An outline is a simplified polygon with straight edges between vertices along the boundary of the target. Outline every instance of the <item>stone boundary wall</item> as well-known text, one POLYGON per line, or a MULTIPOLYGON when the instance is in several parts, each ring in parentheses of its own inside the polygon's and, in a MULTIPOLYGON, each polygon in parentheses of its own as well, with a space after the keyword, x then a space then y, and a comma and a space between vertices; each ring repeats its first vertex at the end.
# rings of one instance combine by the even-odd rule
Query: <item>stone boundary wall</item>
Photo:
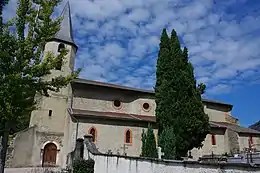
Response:
POLYGON ((94 167, 95 173, 154 173, 211 173, 260 173, 260 167, 247 164, 241 164, 219 163, 214 164, 206 163, 202 163, 195 161, 186 161, 166 160, 162 160, 142 158, 138 158, 123 156, 115 156, 103 155, 97 154, 99 155, 93 155, 92 158, 95 162, 95 166, 94 167))
POLYGON ((91 136, 87 135, 89 136, 85 136, 84 143, 84 151, 83 156, 84 154, 84 159, 94 159, 95 163, 94 169, 95 173, 174 173, 234 173, 260 173, 260 165, 253 165, 245 163, 227 163, 225 162, 213 163, 194 161, 188 161, 166 160, 152 159, 146 158, 114 155, 108 154, 103 154, 99 152, 92 141, 91 136))
POLYGON ((58 168, 49 168, 33 167, 35 168, 31 167, 27 167, 29 168, 5 168, 5 173, 48 173, 52 171, 55 172, 60 172, 62 171, 58 168))

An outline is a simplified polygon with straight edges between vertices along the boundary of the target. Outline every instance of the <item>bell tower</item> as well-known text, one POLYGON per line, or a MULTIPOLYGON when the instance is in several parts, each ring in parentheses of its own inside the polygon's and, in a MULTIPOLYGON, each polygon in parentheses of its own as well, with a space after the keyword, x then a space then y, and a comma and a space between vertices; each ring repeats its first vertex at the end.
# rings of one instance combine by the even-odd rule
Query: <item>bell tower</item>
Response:
MULTIPOLYGON (((37 104, 37 109, 32 112, 30 122, 30 127, 37 126, 37 130, 41 132, 54 134, 56 133, 61 135, 64 134, 64 130, 66 118, 68 115, 67 111, 71 94, 71 86, 69 85, 63 88, 58 92, 51 92, 49 97, 40 96, 36 96, 37 104)), ((61 75, 66 76, 71 74, 74 69, 75 55, 77 51, 77 46, 74 41, 73 37, 72 28, 70 9, 69 1, 67 2, 61 14, 62 20, 60 25, 60 29, 50 41, 46 43, 44 53, 49 52, 49 51, 57 55, 58 55, 63 47, 69 51, 63 60, 64 61, 61 66, 51 71, 51 74, 45 77, 46 79, 50 80, 54 77, 60 76, 61 75)))

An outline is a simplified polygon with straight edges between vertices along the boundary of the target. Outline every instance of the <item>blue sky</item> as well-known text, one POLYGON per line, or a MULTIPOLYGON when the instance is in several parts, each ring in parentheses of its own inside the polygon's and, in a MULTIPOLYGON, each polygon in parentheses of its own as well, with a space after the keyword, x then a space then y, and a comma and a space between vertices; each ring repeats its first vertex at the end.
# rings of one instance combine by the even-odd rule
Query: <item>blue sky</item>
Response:
MULTIPOLYGON (((198 82, 204 82, 207 86, 207 90, 204 98, 213 99, 233 104, 234 108, 232 114, 239 119, 241 124, 246 126, 260 120, 259 110, 260 102, 260 95, 259 91, 260 81, 260 20, 260 1, 255 0, 137 0, 70 0, 73 22, 74 36, 79 48, 76 59, 76 67, 84 68, 80 77, 88 79, 114 83, 139 88, 152 89, 155 82, 155 71, 159 40, 162 28, 166 27, 169 33, 172 29, 175 29, 183 43, 189 50, 190 60, 193 64, 195 68, 195 74, 198 82)), ((12 0, 5 10, 5 19, 9 18, 14 15, 15 11, 16 1, 12 0)), ((61 11, 66 1, 57 8, 57 15, 61 11)))

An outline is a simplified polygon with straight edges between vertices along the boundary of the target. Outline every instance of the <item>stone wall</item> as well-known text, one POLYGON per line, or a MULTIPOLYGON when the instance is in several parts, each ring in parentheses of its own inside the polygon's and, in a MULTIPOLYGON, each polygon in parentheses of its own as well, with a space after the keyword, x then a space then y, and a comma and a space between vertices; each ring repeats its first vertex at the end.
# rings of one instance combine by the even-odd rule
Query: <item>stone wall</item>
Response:
POLYGON ((238 119, 233 117, 234 116, 229 115, 231 114, 226 113, 225 116, 226 122, 228 122, 234 124, 239 125, 238 119))
POLYGON ((234 131, 230 129, 227 129, 226 132, 227 139, 228 141, 229 151, 233 153, 236 153, 240 151, 239 142, 239 138, 238 134, 234 131))
POLYGON ((49 168, 33 167, 35 168, 31 167, 26 167, 28 168, 7 168, 5 169, 5 173, 47 173, 53 171, 53 173, 59 173, 62 171, 58 168, 49 168))
POLYGON ((13 139, 9 142, 9 146, 7 152, 6 163, 6 167, 14 167, 27 165, 32 165, 32 162, 31 157, 33 148, 34 140, 35 131, 35 127, 31 127, 29 128, 24 130, 17 133, 13 139))
POLYGON ((260 167, 256 168, 250 166, 246 164, 215 164, 201 163, 190 161, 168 161, 164 160, 164 161, 144 159, 140 158, 126 157, 113 156, 103 155, 95 155, 94 157, 95 165, 94 169, 96 173, 141 173, 190 173, 225 173, 260 173, 260 167))
POLYGON ((92 141, 91 136, 86 136, 85 139, 84 159, 94 159, 95 163, 94 169, 95 173, 156 173, 203 173, 223 173, 221 172, 230 173, 260 173, 260 165, 257 166, 255 165, 236 163, 209 163, 194 161, 186 161, 166 160, 152 159, 137 157, 122 156, 107 154, 103 154, 99 153, 95 146, 95 145, 92 141))
MULTIPOLYGON (((7 151, 6 156, 6 160, 5 167, 11 167, 12 165, 13 156, 14 150, 14 143, 15 137, 11 138, 9 138, 9 142, 7 151)), ((1 148, 0 150, 1 152, 1 148)))

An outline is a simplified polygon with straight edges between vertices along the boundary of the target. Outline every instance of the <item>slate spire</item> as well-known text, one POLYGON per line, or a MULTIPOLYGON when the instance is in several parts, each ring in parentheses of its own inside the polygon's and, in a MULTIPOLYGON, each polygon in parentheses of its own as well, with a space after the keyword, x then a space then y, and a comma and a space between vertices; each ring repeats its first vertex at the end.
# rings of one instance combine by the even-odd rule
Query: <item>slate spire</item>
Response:
POLYGON ((65 43, 68 44, 75 46, 77 50, 77 46, 74 41, 73 37, 72 26, 71 19, 70 6, 69 2, 67 2, 61 14, 61 16, 63 19, 60 25, 60 30, 55 34, 54 39, 65 43))

